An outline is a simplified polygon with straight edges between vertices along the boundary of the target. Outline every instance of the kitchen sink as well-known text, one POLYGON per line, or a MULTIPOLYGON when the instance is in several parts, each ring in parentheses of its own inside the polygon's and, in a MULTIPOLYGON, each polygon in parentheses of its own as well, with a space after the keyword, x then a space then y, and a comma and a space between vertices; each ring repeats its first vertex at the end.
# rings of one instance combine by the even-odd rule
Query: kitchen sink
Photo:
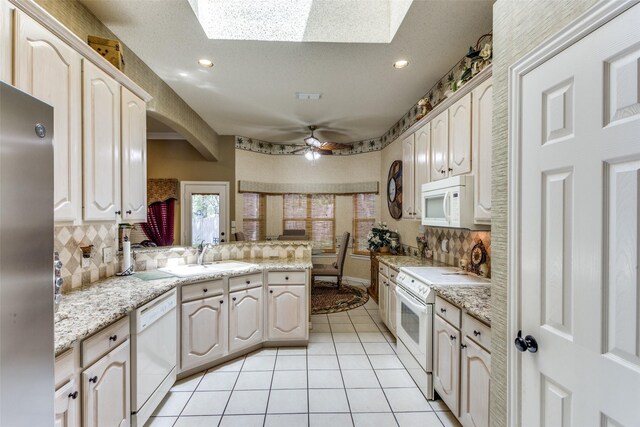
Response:
POLYGON ((258 265, 241 261, 220 261, 215 263, 197 264, 181 265, 170 267, 159 268, 158 270, 180 277, 189 277, 211 273, 232 272, 249 268, 256 267, 258 265))

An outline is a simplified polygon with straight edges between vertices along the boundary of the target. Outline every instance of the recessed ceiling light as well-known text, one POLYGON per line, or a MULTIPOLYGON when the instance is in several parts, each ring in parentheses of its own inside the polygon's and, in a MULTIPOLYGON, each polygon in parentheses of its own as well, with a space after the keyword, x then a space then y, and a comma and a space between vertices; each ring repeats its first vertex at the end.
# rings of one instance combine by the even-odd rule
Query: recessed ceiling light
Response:
POLYGON ((399 69, 401 69, 407 67, 409 63, 408 60, 398 60, 393 64, 394 68, 399 69))
POLYGON ((213 67, 213 65, 214 65, 212 61, 207 59, 200 59, 199 61, 198 59, 198 64, 202 66, 202 67, 209 68, 213 67))

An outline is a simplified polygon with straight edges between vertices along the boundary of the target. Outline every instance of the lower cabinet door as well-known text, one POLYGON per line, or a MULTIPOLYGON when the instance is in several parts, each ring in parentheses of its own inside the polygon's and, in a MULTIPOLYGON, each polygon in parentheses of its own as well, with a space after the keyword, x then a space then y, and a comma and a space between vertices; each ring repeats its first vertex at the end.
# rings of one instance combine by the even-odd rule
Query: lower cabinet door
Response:
POLYGON ((436 314, 434 321, 434 352, 433 371, 434 389, 435 389, 454 415, 458 416, 459 412, 459 395, 460 349, 460 332, 436 314))
POLYGON ((389 281, 387 304, 388 320, 387 326, 394 336, 396 336, 396 324, 397 306, 396 285, 393 281, 389 281))
POLYGON ((491 364, 490 353, 480 347, 479 345, 465 337, 463 341, 461 356, 461 397, 460 420, 464 426, 481 427, 488 427, 490 424, 490 415, 489 411, 490 399, 491 380, 490 376, 491 370, 491 364))
POLYGON ((83 427, 128 427, 130 423, 130 353, 129 339, 100 359, 82 373, 83 423, 83 427))
POLYGON ((378 287, 379 285, 378 296, 379 314, 383 322, 388 325, 388 285, 389 287, 388 280, 383 274, 379 274, 378 279, 378 287))
POLYGON ((231 353, 258 343, 262 342, 263 318, 263 287, 257 287, 251 289, 233 292, 230 295, 229 332, 229 350, 231 353))
POLYGON ((269 340, 302 340, 307 338, 307 313, 306 290, 305 285, 287 286, 272 285, 268 289, 268 336, 269 340))
POLYGON ((226 331, 227 327, 226 314, 226 302, 223 295, 193 301, 182 304, 181 325, 181 370, 185 370, 214 360, 226 354, 226 331))
POLYGON ((77 401, 78 403, 80 397, 79 390, 74 380, 71 380, 56 391, 54 404, 55 418, 54 427, 79 427, 77 418, 78 410, 77 401))

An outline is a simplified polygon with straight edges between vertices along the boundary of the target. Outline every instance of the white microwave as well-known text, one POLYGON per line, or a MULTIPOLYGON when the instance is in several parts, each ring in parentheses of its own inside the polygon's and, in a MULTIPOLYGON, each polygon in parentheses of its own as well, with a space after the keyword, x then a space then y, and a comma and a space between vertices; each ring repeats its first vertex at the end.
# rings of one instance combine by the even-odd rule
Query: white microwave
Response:
POLYGON ((473 175, 460 175, 428 183, 422 185, 422 224, 427 226, 461 228, 470 229, 488 229, 488 226, 478 225, 474 224, 473 181, 473 175))

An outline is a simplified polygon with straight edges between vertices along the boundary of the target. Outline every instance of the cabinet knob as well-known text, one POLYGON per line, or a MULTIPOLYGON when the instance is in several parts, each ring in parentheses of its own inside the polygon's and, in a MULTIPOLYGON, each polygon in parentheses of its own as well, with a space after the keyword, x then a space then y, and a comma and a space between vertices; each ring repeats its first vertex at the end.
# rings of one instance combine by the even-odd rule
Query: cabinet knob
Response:
POLYGON ((109 337, 110 342, 111 341, 114 341, 114 343, 117 339, 118 338, 116 334, 115 334, 109 337))
POLYGON ((289 280, 289 277, 287 276, 285 276, 285 280, 289 280))
POLYGON ((78 391, 73 392, 68 395, 69 398, 74 400, 77 399, 78 395, 78 391))
POLYGON ((207 288, 203 288, 203 292, 206 293, 208 292, 208 289, 207 288))
POLYGON ((98 378, 99 377, 95 376, 91 378, 89 378, 89 382, 92 383, 97 383, 98 378))
POLYGON ((446 169, 445 171, 444 169, 440 171, 442 175, 443 174, 446 174, 446 169))
POLYGON ((444 308, 440 308, 441 313, 446 313, 447 310, 444 308))
POLYGON ((473 331, 474 336, 476 336, 476 337, 481 335, 481 332, 476 330, 473 331))
POLYGON ((268 291, 272 294, 273 292, 273 290, 268 291))
POLYGON ((453 172, 453 168, 448 168, 449 173, 450 172, 453 172))
POLYGON ((132 210, 127 210, 126 213, 128 214, 132 214, 132 210))
POLYGON ((466 349, 467 347, 467 345, 465 344, 461 344, 461 349, 466 349))
POLYGON ((236 301, 236 297, 232 297, 232 300, 235 301, 236 301))
POLYGON ((115 215, 121 215, 121 211, 120 210, 116 210, 118 211, 115 211, 115 215))
POLYGON ((225 302, 222 300, 220 300, 220 304, 223 304, 225 302))
POLYGON ((246 284, 250 284, 252 282, 250 280, 246 280, 246 284))
POLYGON ((450 335, 450 339, 453 341, 457 340, 456 339, 456 337, 452 335, 450 335))

